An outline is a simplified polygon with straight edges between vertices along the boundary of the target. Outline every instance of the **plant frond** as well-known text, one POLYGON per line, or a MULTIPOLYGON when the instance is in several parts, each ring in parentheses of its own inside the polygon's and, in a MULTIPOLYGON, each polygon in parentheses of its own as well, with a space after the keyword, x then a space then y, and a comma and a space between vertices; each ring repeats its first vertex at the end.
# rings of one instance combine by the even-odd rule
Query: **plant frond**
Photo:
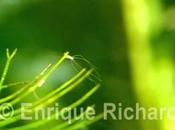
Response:
MULTIPOLYGON (((14 86, 21 86, 19 90, 5 97, 0 98, 0 104, 7 103, 14 105, 20 104, 23 100, 24 98, 28 96, 33 92, 44 85, 45 82, 47 82, 48 78, 56 71, 65 60, 72 60, 73 57, 69 55, 69 52, 64 53, 62 57, 58 59, 56 63, 52 64, 50 64, 43 69, 32 81, 28 82, 19 82, 7 84, 4 84, 5 79, 7 75, 11 62, 15 55, 16 55, 17 49, 15 49, 11 54, 7 48, 6 53, 7 59, 0 81, 0 91, 14 86)), ((94 69, 93 67, 87 69, 82 67, 75 75, 54 90, 50 92, 36 101, 32 102, 33 105, 28 108, 32 111, 29 115, 33 115, 36 109, 46 108, 50 105, 54 103, 59 100, 67 94, 70 93, 71 95, 71 91, 79 86, 83 81, 87 79, 91 76, 93 75, 94 69)), ((75 118, 72 119, 72 124, 70 124, 66 121, 58 120, 62 122, 63 123, 55 125, 51 130, 75 130, 91 124, 101 119, 102 118, 102 114, 100 114, 92 120, 91 121, 83 120, 78 120, 75 118)), ((29 130, 36 129, 45 125, 53 121, 56 114, 57 113, 53 113, 48 121, 47 119, 44 120, 38 120, 31 122, 27 122, 26 124, 14 127, 8 128, 8 130, 29 130)), ((99 89, 100 85, 99 83, 96 83, 96 85, 81 97, 65 108, 68 108, 73 109, 81 105, 99 89)), ((10 119, 6 120, 4 120, 0 119, 0 129, 2 129, 6 130, 6 127, 9 126, 14 123, 22 121, 21 120, 21 108, 15 108, 14 111, 13 115, 10 119)), ((81 118, 88 110, 88 109, 82 113, 78 114, 78 118, 81 118)), ((64 111, 64 113, 59 113, 58 117, 59 116, 66 113, 70 111, 64 111)), ((0 112, 4 109, 0 107, 0 112)))

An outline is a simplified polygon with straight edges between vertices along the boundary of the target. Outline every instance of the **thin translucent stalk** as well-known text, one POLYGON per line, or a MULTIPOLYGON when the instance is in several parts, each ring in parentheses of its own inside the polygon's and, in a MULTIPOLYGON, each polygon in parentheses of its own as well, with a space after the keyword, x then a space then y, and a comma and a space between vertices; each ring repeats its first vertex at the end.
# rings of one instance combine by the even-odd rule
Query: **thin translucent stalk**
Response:
POLYGON ((6 51, 7 60, 2 74, 0 81, 0 93, 2 89, 2 87, 3 85, 8 72, 10 64, 11 64, 11 62, 15 55, 17 51, 17 49, 16 49, 11 53, 13 54, 10 54, 8 48, 6 51))
MULTIPOLYGON (((21 93, 22 90, 23 92, 23 88, 20 92, 21 94, 12 101, 10 102, 12 105, 20 101, 20 99, 24 98, 24 97, 32 92, 39 87, 41 87, 48 78, 57 68, 67 57, 69 53, 67 52, 57 61, 59 62, 55 62, 57 63, 51 67, 44 75, 43 71, 41 74, 42 75, 40 79, 39 77, 39 81, 37 78, 36 82, 34 79, 34 83, 32 83, 31 87, 29 84, 29 87, 28 91, 24 91, 24 93, 21 93)), ((8 97, 4 99, 2 99, 1 98, 0 103, 5 102, 12 98, 13 97, 17 96, 15 95, 17 94, 13 94, 8 97)), ((28 86, 26 87, 24 88, 28 88, 28 86)), ((18 92, 17 95, 19 94, 18 92)))
POLYGON ((57 100, 69 92, 76 87, 78 87, 78 85, 90 75, 93 71, 93 69, 90 70, 86 73, 84 75, 71 85, 69 85, 71 86, 67 88, 62 91, 48 100, 39 106, 39 108, 41 108, 45 106, 46 105, 50 104, 55 101, 57 100))
MULTIPOLYGON (((93 69, 92 69, 88 71, 81 77, 67 88, 65 89, 61 92, 56 95, 57 96, 51 97, 48 101, 42 102, 44 103, 37 105, 39 106, 35 106, 33 109, 32 107, 32 111, 33 111, 38 108, 43 108, 49 104, 53 103, 53 102, 59 98, 60 98, 69 92, 74 88, 81 82, 85 79, 92 73, 93 69)), ((20 120, 20 115, 16 115, 18 116, 14 117, 13 116, 14 120, 12 119, 13 122, 15 122, 19 120, 20 120)), ((20 109, 17 110, 13 113, 18 114, 20 113, 20 109)), ((3 123, 8 121, 1 121, 0 124, 1 127, 1 124, 5 124, 3 123)), ((12 123, 11 121, 10 123, 12 123)))
MULTIPOLYGON (((82 69, 79 73, 66 82, 55 90, 51 92, 47 95, 39 100, 40 101, 36 101, 35 104, 34 102, 32 108, 38 107, 38 105, 39 105, 43 102, 44 105, 46 103, 43 101, 45 101, 52 98, 52 96, 53 96, 67 87, 68 87, 79 78, 80 78, 80 75, 81 77, 84 73, 86 69, 82 69)), ((14 115, 19 114, 21 111, 20 107, 19 109, 15 110, 14 115)))
MULTIPOLYGON (((50 119, 51 120, 42 120, 36 121, 33 123, 18 127, 10 129, 8 130, 22 130, 26 129, 27 130, 34 129, 40 127, 45 124, 51 121, 52 120, 54 120, 55 116, 55 114, 53 114, 50 119)), ((101 84, 98 84, 88 92, 82 97, 78 100, 72 104, 66 107, 67 108, 73 109, 74 108, 80 105, 84 102, 99 89, 100 85, 101 84)), ((12 123, 11 122, 9 119, 8 121, 3 123, 3 124, 0 125, 0 127, 5 126, 8 124, 12 123)), ((19 116, 18 118, 20 118, 19 116)))
MULTIPOLYGON (((38 108, 43 108, 57 100, 62 97, 73 89, 73 88, 78 87, 79 82, 80 83, 85 79, 91 74, 93 70, 91 70, 87 71, 82 77, 79 77, 79 80, 78 78, 76 82, 75 80, 73 84, 69 84, 71 85, 59 93, 56 94, 58 95, 52 96, 48 99, 45 101, 40 102, 39 100, 40 104, 36 105, 35 103, 32 107, 32 109, 33 111, 38 108)), ((15 110, 14 114, 19 114, 21 112, 19 108, 18 110, 15 110)), ((82 72, 84 71, 83 69, 82 72)))
POLYGON ((8 101, 13 99, 14 98, 18 95, 27 90, 35 83, 42 78, 45 73, 46 73, 50 66, 49 64, 36 78, 25 86, 14 93, 8 96, 1 99, 0 98, 0 103, 8 102, 8 101))
POLYGON ((10 87, 14 87, 20 85, 26 85, 30 82, 17 82, 13 83, 2 85, 2 89, 5 89, 10 87))
POLYGON ((61 91, 77 80, 81 75, 82 77, 82 75, 86 70, 87 69, 82 69, 80 72, 69 80, 67 81, 62 85, 55 90, 51 92, 40 100, 33 104, 35 105, 39 104, 44 101, 49 99, 50 98, 54 95, 61 91))

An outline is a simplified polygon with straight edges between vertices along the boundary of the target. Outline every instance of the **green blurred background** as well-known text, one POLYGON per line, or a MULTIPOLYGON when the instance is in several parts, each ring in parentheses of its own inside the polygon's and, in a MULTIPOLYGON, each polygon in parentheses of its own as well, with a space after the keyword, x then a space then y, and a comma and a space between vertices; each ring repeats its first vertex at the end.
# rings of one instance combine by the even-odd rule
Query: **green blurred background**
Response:
MULTIPOLYGON (((97 109, 102 109, 103 102, 112 102, 116 103, 121 102, 127 106, 132 106, 139 101, 142 105, 147 107, 154 106, 158 107, 163 106, 175 106, 175 65, 174 61, 175 51, 175 0, 62 0, 0 0, 0 39, 1 69, 3 66, 6 48, 13 49, 18 47, 18 53, 11 67, 7 82, 11 82, 32 79, 47 63, 51 62, 64 52, 69 51, 71 55, 79 54, 83 55, 97 67, 102 79, 102 88, 90 99, 89 103, 96 104, 97 109)), ((171 122, 166 120, 160 121, 114 121, 110 120, 106 121, 100 121, 86 129, 95 130, 174 130, 175 126, 175 122, 171 122)), ((63 66, 62 70, 57 77, 53 77, 53 84, 64 81, 71 72, 65 74, 63 66)), ((65 101, 69 102, 69 98, 65 101)), ((42 91, 47 91, 47 89, 42 91)))

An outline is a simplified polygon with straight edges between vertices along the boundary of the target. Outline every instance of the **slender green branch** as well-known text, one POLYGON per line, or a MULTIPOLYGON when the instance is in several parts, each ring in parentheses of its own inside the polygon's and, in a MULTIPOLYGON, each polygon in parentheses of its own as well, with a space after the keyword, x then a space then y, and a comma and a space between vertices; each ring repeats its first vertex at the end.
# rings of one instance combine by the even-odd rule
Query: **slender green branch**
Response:
POLYGON ((15 87, 19 85, 25 85, 29 83, 30 82, 25 81, 27 82, 16 82, 8 84, 2 85, 2 89, 5 89, 11 87, 15 87))
MULTIPOLYGON (((19 102, 24 98, 33 92, 39 87, 41 87, 50 76, 66 59, 70 59, 71 56, 70 56, 68 52, 64 53, 64 54, 56 63, 52 65, 50 64, 42 71, 30 82, 26 83, 27 82, 19 82, 11 84, 5 85, 4 84, 4 83, 11 61, 15 55, 17 51, 17 49, 16 49, 10 54, 8 48, 6 52, 7 60, 2 76, 0 80, 0 90, 12 86, 20 85, 24 85, 23 87, 16 92, 6 97, 0 99, 0 105, 1 103, 5 103, 7 102, 12 105, 16 105, 19 102)), ((46 107, 70 92, 74 89, 79 86, 80 82, 81 83, 90 76, 91 76, 94 70, 94 68, 87 70, 84 68, 80 71, 74 76, 50 93, 37 101, 33 103, 32 107, 28 108, 32 111, 29 115, 33 115, 36 109, 44 108, 46 107)), ((42 126, 46 124, 55 119, 56 114, 59 114, 56 116, 60 116, 61 114, 65 114, 83 103, 92 95, 97 91, 101 84, 97 84, 95 87, 90 90, 80 98, 76 101, 66 107, 71 109, 62 113, 56 113, 52 114, 49 120, 40 120, 30 123, 26 124, 26 125, 13 128, 9 129, 12 130, 28 130, 37 128, 42 126)), ((54 129, 58 130, 70 128, 70 130, 73 130, 74 127, 81 128, 79 124, 85 125, 89 125, 101 119, 101 116, 97 116, 94 120, 88 121, 87 120, 83 121, 77 120, 73 117, 72 121, 74 125, 68 126, 70 125, 66 122, 61 120, 63 124, 54 127, 56 128, 54 129)), ((18 108, 14 110, 14 114, 13 117, 7 120, 0 120, 0 128, 11 125, 13 123, 17 122, 21 120, 21 110, 22 109, 18 108)), ((85 112, 80 114, 79 117, 83 116, 86 112, 85 110, 85 112)), ((1 110, 3 108, 0 108, 0 112, 1 110)))
MULTIPOLYGON (((40 127, 45 124, 53 120, 54 120, 55 116, 55 112, 52 116, 51 114, 50 120, 39 120, 29 124, 27 124, 23 126, 18 127, 9 129, 10 130, 27 130, 34 129, 40 127)), ((69 108, 72 109, 82 104, 83 103, 98 90, 100 86, 100 84, 98 84, 88 92, 85 95, 75 102, 65 108, 69 108)), ((21 116, 17 116, 17 117, 7 120, 6 122, 0 123, 0 127, 2 127, 10 124, 17 120, 21 118, 21 116)), ((64 111, 64 113, 68 112, 69 111, 64 111)), ((59 113, 57 116, 58 116, 61 114, 59 113)))
POLYGON ((11 65, 11 62, 15 55, 17 51, 17 49, 15 49, 12 53, 11 55, 8 48, 6 51, 7 60, 2 74, 0 81, 0 93, 2 89, 2 87, 3 85, 7 74, 9 69, 10 63, 11 65))
POLYGON ((11 100, 22 93, 29 89, 32 85, 42 78, 43 76, 48 70, 50 66, 49 64, 45 69, 41 72, 40 73, 34 80, 30 82, 22 88, 17 91, 14 93, 8 96, 1 99, 0 98, 0 103, 4 103, 9 101, 10 100, 11 100))
MULTIPOLYGON (((44 97, 37 101, 33 103, 32 109, 34 109, 38 107, 42 104, 42 106, 46 106, 47 100, 52 99, 53 96, 57 94, 58 95, 60 95, 59 91, 60 93, 62 90, 65 91, 65 88, 71 87, 69 86, 73 84, 71 83, 77 82, 76 79, 77 81, 79 77, 80 78, 81 75, 82 77, 85 71, 85 69, 81 69, 83 70, 81 71, 76 75, 62 85, 55 90, 50 93, 44 97)), ((14 115, 16 115, 20 113, 21 111, 20 107, 19 109, 15 110, 14 115)))
MULTIPOLYGON (((71 85, 59 93, 50 97, 49 95, 49 99, 48 99, 45 101, 43 102, 42 100, 44 99, 40 99, 41 101, 40 100, 38 105, 38 103, 36 104, 35 102, 33 106, 34 106, 31 111, 33 111, 33 113, 36 109, 43 108, 57 100, 69 92, 74 88, 78 86, 79 82, 80 83, 89 76, 92 72, 92 70, 87 71, 82 77, 81 77, 76 81, 74 81, 76 82, 72 84, 68 84, 71 85)), ((16 121, 20 120, 19 116, 20 116, 21 109, 16 109, 18 110, 15 110, 14 114, 16 115, 16 119, 15 117, 13 121, 13 118, 12 121, 10 122, 8 123, 16 122, 16 121), (19 115, 17 115, 18 113, 19 115)), ((3 122, 6 122, 7 124, 7 121, 2 121, 1 120, 0 125, 5 123, 3 122)), ((84 69, 83 68, 82 72, 78 73, 77 76, 82 73, 83 71, 84 73, 84 69)), ((71 78, 70 82, 72 80, 71 78)))

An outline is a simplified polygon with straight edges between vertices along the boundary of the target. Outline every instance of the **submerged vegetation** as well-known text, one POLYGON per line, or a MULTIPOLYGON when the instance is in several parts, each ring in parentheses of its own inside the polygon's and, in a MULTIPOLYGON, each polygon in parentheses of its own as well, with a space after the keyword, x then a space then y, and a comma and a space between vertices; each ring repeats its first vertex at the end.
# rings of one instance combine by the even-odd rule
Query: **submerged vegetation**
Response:
MULTIPOLYGON (((52 124, 52 122, 54 119, 56 113, 52 114, 49 120, 47 119, 42 120, 30 121, 23 123, 23 125, 10 125, 14 123, 16 124, 20 124, 21 122, 21 109, 18 104, 22 103, 22 99, 24 99, 31 94, 37 90, 38 88, 43 86, 48 79, 53 73, 55 71, 56 71, 65 60, 70 60, 70 57, 72 60, 72 58, 69 54, 69 52, 64 53, 64 55, 59 58, 54 64, 50 64, 43 69, 32 81, 28 82, 21 82, 11 83, 7 85, 4 82, 6 78, 10 65, 15 55, 16 55, 17 49, 15 49, 11 54, 7 48, 6 54, 7 58, 7 60, 1 77, 0 84, 1 95, 0 102, 1 106, 0 109, 1 115, 3 111, 4 113, 4 108, 2 107, 4 104, 9 105, 13 105, 5 111, 6 116, 7 116, 11 117, 7 119, 3 118, 0 119, 0 129, 21 130, 25 130, 36 129, 50 123, 52 124), (10 95, 2 96, 3 91, 7 89, 12 86, 16 86, 17 85, 21 86, 20 89, 10 95), (12 106, 15 106, 14 109, 12 106)), ((46 107, 51 105, 58 101, 59 99, 68 93, 71 93, 71 90, 75 89, 81 83, 91 75, 93 74, 94 68, 86 69, 88 68, 82 68, 77 74, 61 85, 54 90, 50 92, 46 95, 44 97, 40 97, 37 101, 32 102, 33 105, 28 108, 33 112, 29 114, 34 114, 34 110, 37 108, 46 108, 46 107)), ((66 121, 60 120, 53 126, 52 127, 53 130, 74 130, 78 129, 83 128, 97 121, 102 118, 102 114, 96 116, 93 120, 78 120, 75 118, 73 118, 71 124, 66 121)), ((99 83, 96 83, 94 87, 77 100, 71 104, 65 107, 70 108, 70 110, 66 111, 64 111, 65 113, 81 105, 82 104, 99 89, 100 85, 99 83)), ((85 113, 81 113, 77 116, 80 117, 88 111, 88 109, 93 107, 93 104, 91 107, 88 106, 86 111, 83 112, 85 113)))

